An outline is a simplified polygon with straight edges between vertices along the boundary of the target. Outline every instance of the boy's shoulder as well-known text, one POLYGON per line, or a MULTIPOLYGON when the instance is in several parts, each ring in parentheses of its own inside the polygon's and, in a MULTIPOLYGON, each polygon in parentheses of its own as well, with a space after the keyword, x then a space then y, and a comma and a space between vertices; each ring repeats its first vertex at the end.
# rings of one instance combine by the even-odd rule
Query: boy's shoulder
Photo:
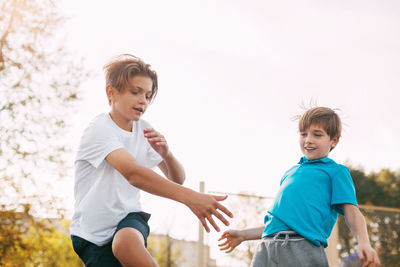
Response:
POLYGON ((341 170, 348 170, 348 166, 347 168, 345 165, 335 162, 333 159, 329 158, 325 158, 323 159, 326 164, 322 165, 328 168, 331 168, 341 170))
POLYGON ((288 172, 296 170, 298 168, 303 165, 310 167, 311 167, 311 170, 323 170, 328 172, 329 173, 348 173, 349 171, 348 167, 342 164, 337 163, 332 159, 327 157, 325 158, 309 161, 303 157, 302 157, 298 163, 298 164, 294 165, 288 172))
POLYGON ((84 133, 88 134, 93 132, 97 133, 106 131, 111 130, 113 128, 111 123, 112 121, 108 114, 102 113, 97 115, 89 122, 84 131, 84 133))
MULTIPOLYGON (((108 113, 101 113, 94 117, 90 122, 86 129, 86 131, 95 131, 110 132, 110 131, 118 133, 122 130, 117 126, 108 113)), ((145 120, 141 119, 137 120, 139 121, 133 121, 133 131, 141 131, 144 129, 148 128, 152 128, 151 124, 145 120)))

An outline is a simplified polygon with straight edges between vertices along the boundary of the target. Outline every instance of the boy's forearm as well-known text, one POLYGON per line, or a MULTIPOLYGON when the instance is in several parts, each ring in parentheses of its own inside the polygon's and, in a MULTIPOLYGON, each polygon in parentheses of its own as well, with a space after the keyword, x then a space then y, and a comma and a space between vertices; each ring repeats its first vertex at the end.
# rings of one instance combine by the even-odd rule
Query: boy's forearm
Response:
POLYGON ((349 212, 345 213, 345 217, 346 223, 353 234, 357 240, 359 244, 364 243, 368 244, 370 243, 367 230, 366 223, 364 217, 361 213, 357 207, 357 211, 349 212))
POLYGON ((185 180, 185 172, 183 167, 180 163, 174 156, 170 151, 167 156, 163 159, 168 172, 167 177, 167 178, 176 183, 182 184, 185 180))
POLYGON ((138 165, 135 168, 135 172, 128 175, 127 179, 132 185, 149 193, 174 200, 182 203, 187 204, 189 198, 195 191, 165 179, 152 170, 138 165))
POLYGON ((252 228, 241 230, 243 238, 247 241, 248 240, 256 240, 261 239, 261 237, 265 227, 263 226, 259 226, 261 227, 252 228))

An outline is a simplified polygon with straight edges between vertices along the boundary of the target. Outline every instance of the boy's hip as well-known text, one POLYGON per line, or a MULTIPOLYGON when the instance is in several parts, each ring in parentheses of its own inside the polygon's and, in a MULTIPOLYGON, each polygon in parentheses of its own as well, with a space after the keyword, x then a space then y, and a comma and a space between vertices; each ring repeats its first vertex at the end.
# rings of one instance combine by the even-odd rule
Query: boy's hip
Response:
POLYGON ((261 242, 259 243, 251 265, 253 267, 257 267, 266 266, 270 267, 287 266, 304 266, 329 267, 327 257, 323 246, 316 246, 300 235, 292 231, 283 231, 263 238, 261 242))

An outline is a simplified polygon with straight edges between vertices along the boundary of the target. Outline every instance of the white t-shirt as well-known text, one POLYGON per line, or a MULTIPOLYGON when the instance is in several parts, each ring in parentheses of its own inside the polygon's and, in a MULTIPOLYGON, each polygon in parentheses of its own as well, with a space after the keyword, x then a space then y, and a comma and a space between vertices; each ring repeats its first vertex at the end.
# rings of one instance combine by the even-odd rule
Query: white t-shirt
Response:
POLYGON ((111 239, 119 222, 130 212, 142 211, 140 200, 140 190, 132 185, 115 169, 105 160, 106 155, 119 148, 125 148, 136 160, 141 165, 148 168, 155 168, 162 160, 161 156, 151 147, 143 133, 144 128, 151 128, 150 124, 143 120, 133 121, 132 132, 126 131, 117 126, 108 114, 100 114, 88 125, 81 138, 75 162, 75 184, 74 188, 75 200, 75 210, 70 228, 71 235, 76 235, 100 246, 108 243, 111 239))

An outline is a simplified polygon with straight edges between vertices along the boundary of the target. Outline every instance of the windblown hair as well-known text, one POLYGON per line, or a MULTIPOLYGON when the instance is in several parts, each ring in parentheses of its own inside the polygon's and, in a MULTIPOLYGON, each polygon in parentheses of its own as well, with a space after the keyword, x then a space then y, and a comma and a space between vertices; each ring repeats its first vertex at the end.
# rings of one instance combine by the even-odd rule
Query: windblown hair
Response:
POLYGON ((106 86, 110 85, 116 89, 120 92, 126 88, 131 78, 137 75, 142 75, 148 77, 152 80, 152 92, 150 102, 154 99, 158 91, 158 82, 157 73, 153 70, 152 70, 150 65, 141 60, 141 59, 129 54, 123 54, 113 58, 103 67, 105 74, 106 86))
POLYGON ((300 116, 299 121, 298 128, 299 126, 299 132, 303 132, 307 130, 312 124, 318 125, 324 129, 331 139, 341 136, 342 126, 341 120, 337 113, 332 109, 325 107, 316 107, 309 109, 304 113, 300 116))

